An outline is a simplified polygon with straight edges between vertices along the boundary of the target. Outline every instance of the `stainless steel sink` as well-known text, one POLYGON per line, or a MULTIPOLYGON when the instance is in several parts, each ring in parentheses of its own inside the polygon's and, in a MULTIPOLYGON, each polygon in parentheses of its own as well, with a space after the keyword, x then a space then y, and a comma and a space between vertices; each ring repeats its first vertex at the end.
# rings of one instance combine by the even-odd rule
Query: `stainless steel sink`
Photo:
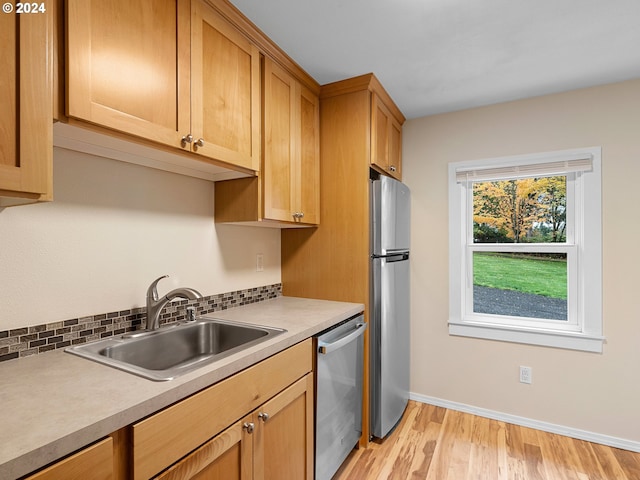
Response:
POLYGON ((131 334, 68 348, 65 351, 156 381, 169 380, 200 367, 267 340, 287 330, 205 317, 199 317, 196 321, 151 331, 131 334))

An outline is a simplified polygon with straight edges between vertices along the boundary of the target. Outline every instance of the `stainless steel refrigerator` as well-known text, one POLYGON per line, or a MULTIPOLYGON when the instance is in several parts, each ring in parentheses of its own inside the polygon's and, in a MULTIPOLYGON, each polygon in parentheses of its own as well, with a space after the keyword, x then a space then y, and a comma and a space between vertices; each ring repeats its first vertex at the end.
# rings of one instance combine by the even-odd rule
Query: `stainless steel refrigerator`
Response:
POLYGON ((371 261, 370 358, 370 403, 371 435, 382 439, 391 431, 401 418, 408 402, 409 394, 410 355, 409 288, 410 228, 410 191, 406 185, 382 174, 379 179, 371 180, 371 261))

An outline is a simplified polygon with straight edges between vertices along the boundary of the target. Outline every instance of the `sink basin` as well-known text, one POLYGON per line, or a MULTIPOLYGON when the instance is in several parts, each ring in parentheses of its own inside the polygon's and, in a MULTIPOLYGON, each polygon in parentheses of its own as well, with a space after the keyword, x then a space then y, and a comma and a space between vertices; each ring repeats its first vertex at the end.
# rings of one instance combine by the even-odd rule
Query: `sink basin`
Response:
POLYGON ((70 347, 65 351, 156 381, 170 380, 195 369, 267 340, 287 330, 205 317, 200 317, 196 321, 175 326, 162 328, 156 331, 135 333, 78 346, 70 347))

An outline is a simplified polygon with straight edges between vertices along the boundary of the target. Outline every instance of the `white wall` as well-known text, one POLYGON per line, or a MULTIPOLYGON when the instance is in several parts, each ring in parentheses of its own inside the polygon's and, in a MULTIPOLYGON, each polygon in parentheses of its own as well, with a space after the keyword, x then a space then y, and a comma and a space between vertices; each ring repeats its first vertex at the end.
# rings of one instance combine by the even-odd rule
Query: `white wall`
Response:
POLYGON ((412 365, 411 386, 413 393, 633 441, 640 441, 640 315, 638 306, 639 290, 640 250, 634 246, 640 235, 640 223, 637 219, 638 183, 640 176, 640 80, 411 120, 404 126, 403 175, 413 192, 412 225, 412 365), (447 163, 451 162, 590 146, 602 146, 603 197, 604 329, 606 340, 603 354, 596 354, 476 339, 449 336, 447 327, 448 313, 447 163), (518 371, 520 364, 533 367, 533 385, 519 384, 518 371))
POLYGON ((280 230, 215 224, 213 201, 214 183, 58 148, 54 152, 54 202, 0 209, 0 331, 18 327, 41 324, 89 315, 144 306, 146 289, 155 278, 168 273, 171 277, 160 282, 158 289, 161 294, 179 286, 196 287, 204 296, 280 282, 280 230), (264 271, 257 274, 255 270, 257 252, 264 255, 264 271))

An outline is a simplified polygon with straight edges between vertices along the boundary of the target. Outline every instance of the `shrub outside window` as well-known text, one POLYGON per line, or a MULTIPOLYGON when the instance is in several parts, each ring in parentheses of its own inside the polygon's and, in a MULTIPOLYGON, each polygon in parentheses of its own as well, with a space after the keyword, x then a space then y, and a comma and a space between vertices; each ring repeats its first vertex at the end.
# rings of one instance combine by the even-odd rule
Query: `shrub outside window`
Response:
POLYGON ((600 148, 584 149, 453 163, 449 165, 450 334, 598 352, 602 351, 601 223, 600 148))

